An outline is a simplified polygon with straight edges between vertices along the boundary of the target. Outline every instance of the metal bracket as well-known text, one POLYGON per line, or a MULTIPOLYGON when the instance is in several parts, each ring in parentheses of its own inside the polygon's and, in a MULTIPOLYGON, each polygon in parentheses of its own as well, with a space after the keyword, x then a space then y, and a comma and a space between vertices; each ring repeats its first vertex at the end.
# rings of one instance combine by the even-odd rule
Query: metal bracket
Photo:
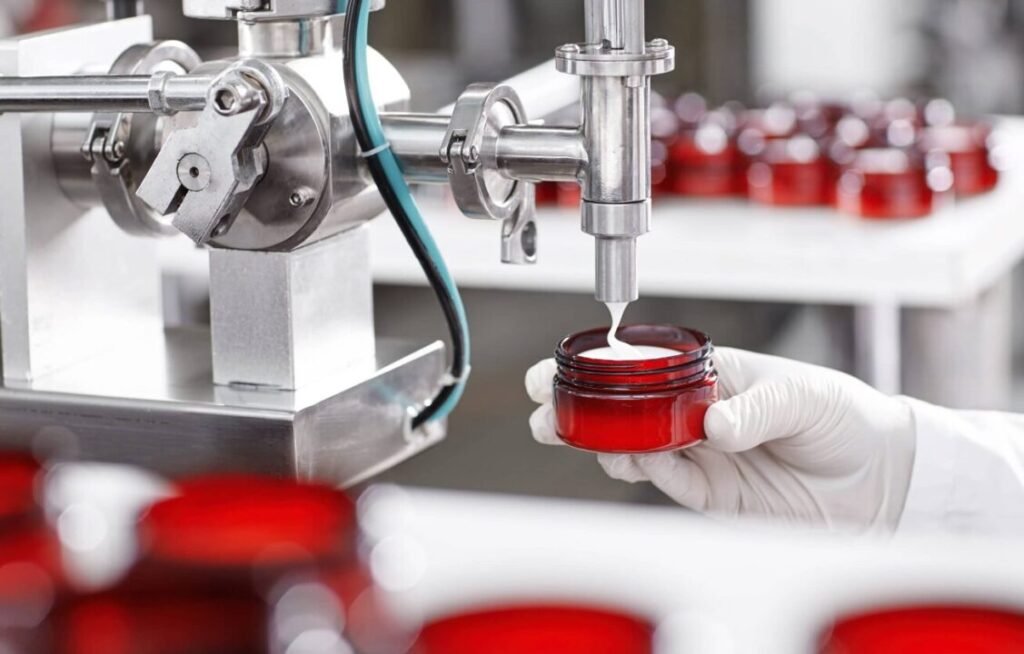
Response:
POLYGON ((161 215, 177 212, 172 225, 200 245, 214 237, 226 233, 266 169, 266 152, 261 142, 288 96, 287 87, 275 69, 257 60, 245 60, 225 70, 211 86, 207 105, 195 126, 179 129, 171 133, 138 190, 138 196, 161 215))
MULTIPOLYGON (((168 234, 176 233, 170 217, 165 218, 140 201, 136 194, 137 186, 146 173, 159 145, 160 117, 152 114, 119 113, 115 114, 96 114, 90 126, 83 147, 83 154, 92 164, 92 176, 107 210, 116 224, 128 233, 137 235, 168 234)), ((111 75, 137 75, 153 73, 172 65, 184 73, 191 72, 202 63, 201 57, 185 44, 177 41, 164 41, 150 44, 139 44, 128 49, 116 61, 110 71, 111 75)))
POLYGON ((534 264, 537 260, 537 227, 535 219, 536 212, 535 193, 535 186, 531 184, 523 184, 527 187, 522 202, 516 211, 514 216, 504 221, 502 229, 502 240, 501 259, 503 263, 520 265, 525 264, 534 264))
POLYGON ((460 210, 469 217, 502 220, 512 218, 526 195, 525 183, 505 179, 483 161, 485 141, 496 138, 502 127, 513 124, 527 124, 526 112, 516 92, 510 87, 491 84, 474 84, 469 86, 456 102, 448 129, 441 144, 440 157, 448 165, 449 181, 460 210))

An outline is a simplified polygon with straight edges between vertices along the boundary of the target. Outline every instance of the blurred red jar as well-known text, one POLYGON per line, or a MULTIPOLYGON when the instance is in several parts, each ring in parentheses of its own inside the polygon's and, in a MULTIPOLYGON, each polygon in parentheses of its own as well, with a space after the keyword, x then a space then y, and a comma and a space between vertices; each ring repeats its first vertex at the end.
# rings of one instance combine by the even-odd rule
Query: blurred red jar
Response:
POLYGON ((923 130, 920 139, 920 146, 927 153, 939 152, 947 154, 953 175, 953 189, 959 195, 974 195, 992 190, 998 184, 999 172, 992 163, 991 148, 992 132, 991 127, 985 124, 957 124, 945 126, 929 127, 923 130))
POLYGON ((413 654, 649 654, 653 651, 653 627, 646 621, 634 616, 604 609, 569 606, 518 606, 499 608, 451 616, 426 625, 412 650, 413 654))
POLYGON ((703 422, 708 407, 718 399, 717 376, 711 357, 713 347, 710 338, 701 332, 670 325, 629 325, 618 330, 618 339, 635 346, 653 346, 677 351, 678 355, 642 360, 607 360, 580 356, 607 345, 607 329, 596 329, 569 336, 558 345, 555 356, 558 370, 554 383, 554 403, 558 436, 568 444, 591 452, 644 453, 667 451, 692 446, 705 438, 703 422))
POLYGON ((669 175, 672 192, 685 196, 718 197, 734 195, 742 191, 738 171, 741 167, 740 153, 735 142, 726 127, 715 122, 709 122, 692 129, 682 131, 669 150, 669 175))
MULTIPOLYGON (((316 601, 299 601, 291 622, 337 628, 338 639, 351 639, 352 632, 388 623, 373 612, 377 607, 366 608, 373 599, 373 581, 359 563, 355 548, 358 534, 354 503, 342 492, 326 486, 246 475, 228 475, 189 479, 177 484, 177 495, 157 502, 144 513, 137 526, 140 558, 117 587, 76 599, 62 614, 62 642, 66 652, 103 652, 107 654, 245 654, 288 650, 289 639, 303 636, 278 630, 285 601, 294 589, 315 593, 316 601)), ((359 651, 375 652, 371 647, 355 648, 359 651)), ((377 634, 365 634, 378 641, 377 634)))
POLYGON ((18 453, 0 453, 0 536, 10 529, 27 526, 41 526, 44 521, 43 511, 37 496, 42 475, 41 468, 37 461, 30 456, 18 453))
POLYGON ((942 606, 926 606, 870 612, 845 618, 836 623, 823 638, 819 651, 823 654, 1016 654, 1024 651, 1024 615, 1004 610, 972 607, 942 606))
POLYGON ((928 172, 923 158, 912 151, 895 148, 869 148, 855 152, 850 162, 844 166, 837 188, 836 205, 839 211, 871 219, 923 217, 932 212, 936 194, 929 184, 928 172))
POLYGON ((751 200, 764 204, 784 206, 809 206, 830 204, 835 177, 835 172, 818 143, 808 136, 799 135, 788 138, 765 139, 750 146, 751 163, 747 173, 747 194, 751 200))

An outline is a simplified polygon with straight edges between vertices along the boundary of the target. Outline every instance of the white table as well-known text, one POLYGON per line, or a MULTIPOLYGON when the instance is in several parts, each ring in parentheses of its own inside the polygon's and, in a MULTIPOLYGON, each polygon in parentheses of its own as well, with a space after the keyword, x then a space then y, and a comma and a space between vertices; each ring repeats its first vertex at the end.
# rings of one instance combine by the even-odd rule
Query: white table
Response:
MULTIPOLYGON (((681 298, 709 298, 855 306, 859 374, 877 387, 891 394, 900 391, 903 325, 914 335, 905 344, 931 400, 970 404, 1003 403, 1008 390, 1010 347, 1008 278, 1024 254, 1024 216, 1018 211, 1024 191, 1024 140, 1024 120, 1004 120, 1001 126, 1002 148, 1007 167, 999 187, 992 193, 961 201, 925 219, 898 221, 866 221, 824 209, 779 209, 753 206, 741 201, 655 200, 653 232, 639 240, 641 295, 681 298), (948 380, 950 367, 975 371, 976 398, 964 398, 961 374, 954 385, 942 384, 943 373, 948 380), (950 359, 950 338, 955 339, 963 354, 950 359)), ((593 289, 593 239, 581 232, 575 211, 542 209, 538 218, 540 262, 533 266, 512 267, 499 263, 500 225, 463 218, 452 203, 423 201, 423 210, 457 282, 464 287, 591 293, 593 289)), ((376 282, 389 284, 424 284, 423 275, 392 221, 386 218, 373 222, 373 263, 376 282)))

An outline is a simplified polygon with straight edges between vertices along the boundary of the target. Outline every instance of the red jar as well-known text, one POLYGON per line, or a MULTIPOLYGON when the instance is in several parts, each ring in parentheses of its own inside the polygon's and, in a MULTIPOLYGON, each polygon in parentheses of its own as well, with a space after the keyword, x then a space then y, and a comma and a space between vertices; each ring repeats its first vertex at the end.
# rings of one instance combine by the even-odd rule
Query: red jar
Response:
POLYGON ((958 124, 945 126, 930 127, 923 130, 920 141, 921 148, 926 152, 939 152, 947 154, 953 175, 953 188, 958 195, 972 195, 990 191, 997 185, 999 178, 999 171, 993 164, 991 154, 991 127, 985 124, 958 124))
POLYGON ((1016 654, 1024 651, 1024 615, 1006 610, 963 606, 926 606, 886 610, 861 614, 842 619, 823 636, 819 651, 823 654, 971 654, 1016 654))
POLYGON ((759 203, 782 206, 805 206, 826 205, 830 203, 835 180, 835 172, 828 159, 817 142, 805 134, 792 137, 765 139, 748 144, 748 153, 752 161, 747 173, 747 192, 750 199, 759 203))
POLYGON ((44 522, 43 511, 37 496, 42 475, 41 467, 35 459, 28 455, 17 453, 2 453, 0 457, 0 531, 6 532, 14 528, 41 526, 44 522))
POLYGON ((732 136, 725 125, 714 122, 707 122, 691 130, 684 130, 672 146, 669 155, 669 164, 672 192, 683 196, 717 197, 730 196, 741 192, 743 187, 739 182, 738 169, 742 168, 740 153, 732 136))
POLYGON ((924 159, 912 151, 895 148, 870 148, 855 152, 850 162, 843 167, 836 194, 836 205, 840 211, 871 219, 923 217, 932 212, 935 198, 935 190, 929 185, 928 172, 924 159))
POLYGON ((647 360, 609 360, 589 358, 580 355, 607 345, 607 329, 595 329, 567 337, 559 345, 555 354, 558 370, 554 383, 554 402, 558 436, 568 444, 588 451, 626 453, 647 453, 674 450, 694 445, 705 438, 703 422, 708 407, 718 399, 717 376, 711 357, 713 348, 710 338, 701 332, 669 325, 629 325, 618 330, 618 338, 631 345, 660 347, 677 351, 679 355, 647 360))
POLYGON ((654 629, 649 622, 634 616, 604 609, 556 605, 504 607, 452 616, 428 624, 422 631, 411 654, 652 654, 654 629))
POLYGON ((303 635, 281 627, 298 624, 331 630, 340 641, 349 641, 358 652, 386 652, 374 645, 389 638, 377 630, 391 624, 380 612, 372 581, 356 555, 357 527, 354 503, 342 492, 326 486, 256 476, 230 475, 189 479, 178 484, 177 495, 156 503, 144 513, 137 528, 140 558, 116 587, 75 599, 64 608, 59 620, 60 640, 66 652, 121 652, 136 654, 254 654, 287 650, 291 640, 303 635))

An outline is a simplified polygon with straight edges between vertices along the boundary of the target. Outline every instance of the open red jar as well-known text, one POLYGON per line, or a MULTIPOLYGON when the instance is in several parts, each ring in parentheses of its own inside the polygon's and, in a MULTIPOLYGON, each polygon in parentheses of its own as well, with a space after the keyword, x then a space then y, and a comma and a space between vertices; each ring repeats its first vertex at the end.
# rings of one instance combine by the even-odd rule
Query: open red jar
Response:
POLYGON ((833 169, 818 143, 805 134, 787 138, 749 139, 746 148, 752 162, 747 173, 748 198, 763 204, 785 206, 803 206, 826 205, 830 202, 835 177, 833 169))
POLYGON ((554 403, 558 436, 569 445, 589 451, 621 453, 650 453, 684 448, 704 440, 704 417, 708 407, 718 399, 717 376, 712 360, 713 345, 709 337, 701 332, 671 325, 631 325, 618 329, 617 338, 632 345, 660 347, 676 351, 679 355, 637 360, 612 360, 592 358, 582 355, 607 345, 608 329, 596 329, 569 336, 558 345, 555 356, 558 368, 554 384, 554 403))
POLYGON ((1001 609, 964 606, 943 606, 939 605, 901 608, 868 612, 844 618, 836 623, 822 638, 818 650, 823 654, 927 654, 1010 654, 1024 651, 1024 615, 1001 609))

